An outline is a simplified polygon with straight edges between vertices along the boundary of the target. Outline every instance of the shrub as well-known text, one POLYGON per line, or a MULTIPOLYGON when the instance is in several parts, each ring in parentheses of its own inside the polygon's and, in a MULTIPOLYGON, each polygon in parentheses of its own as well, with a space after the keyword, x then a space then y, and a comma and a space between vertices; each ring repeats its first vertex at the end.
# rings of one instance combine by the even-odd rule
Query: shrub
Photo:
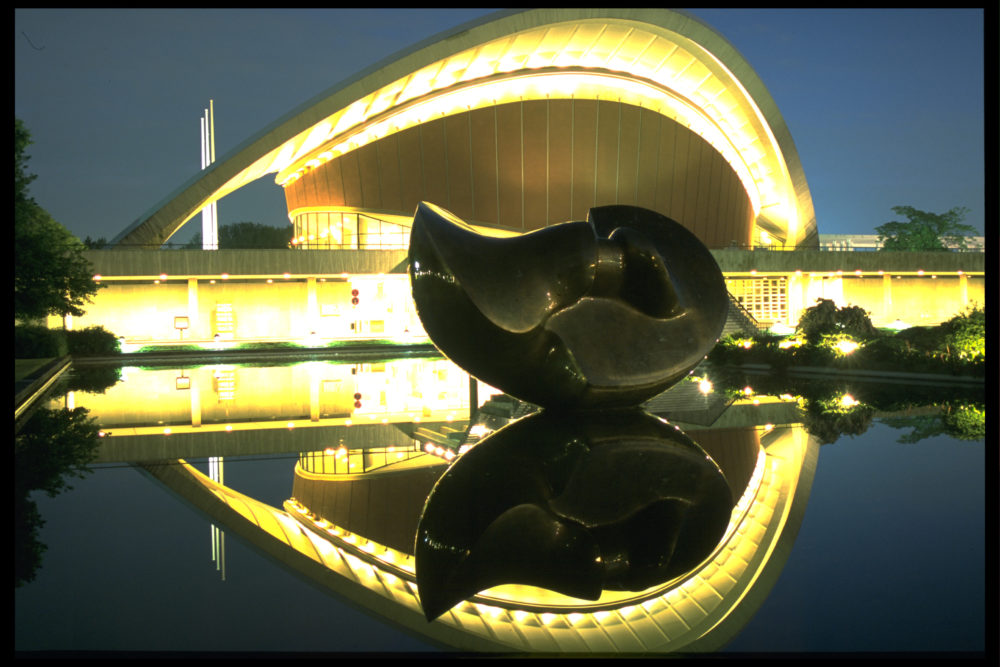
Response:
POLYGON ((84 357, 91 356, 107 356, 120 354, 120 343, 113 333, 99 326, 95 326, 79 330, 71 330, 65 332, 69 351, 71 355, 84 357))
POLYGON ((857 306, 847 306, 839 309, 833 300, 827 299, 817 299, 817 305, 810 307, 803 312, 796 330, 803 334, 810 343, 816 344, 823 335, 844 334, 863 340, 874 338, 878 333, 872 324, 868 312, 857 306))
POLYGON ((53 329, 38 325, 15 325, 15 359, 38 359, 52 357, 60 357, 67 354, 67 343, 63 330, 53 329))
POLYGON ((943 333, 942 340, 937 349, 941 350, 949 356, 953 354, 963 359, 976 359, 985 355, 985 312, 983 308, 974 306, 964 312, 960 313, 941 325, 941 329, 943 333))

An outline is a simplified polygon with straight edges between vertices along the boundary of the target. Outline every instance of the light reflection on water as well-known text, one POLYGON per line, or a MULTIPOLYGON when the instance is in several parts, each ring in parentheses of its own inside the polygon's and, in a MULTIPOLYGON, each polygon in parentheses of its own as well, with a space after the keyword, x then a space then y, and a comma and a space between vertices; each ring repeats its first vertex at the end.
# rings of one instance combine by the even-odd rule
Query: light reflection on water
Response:
MULTIPOLYGON (((431 650, 429 644, 371 618, 295 577, 237 539, 227 540, 227 578, 223 583, 211 562, 209 524, 201 515, 187 511, 174 495, 133 468, 107 465, 56 499, 36 498, 46 523, 41 540, 49 546, 37 581, 16 592, 16 649, 21 650, 266 650, 306 651, 431 650)), ((728 651, 982 650, 984 646, 983 442, 964 442, 940 435, 908 445, 896 442, 904 432, 877 420, 866 432, 822 447, 804 521, 775 586, 728 651)), ((75 393, 75 405, 92 408, 113 433, 111 440, 127 434, 152 438, 161 421, 194 430, 191 417, 200 411, 204 425, 225 423, 225 416, 260 429, 288 421, 342 430, 347 419, 405 423, 411 436, 416 416, 438 423, 468 407, 468 377, 442 360, 408 360, 403 364, 351 369, 349 365, 284 366, 268 379, 260 368, 237 369, 234 397, 225 397, 233 383, 217 383, 216 370, 187 369, 199 391, 199 406, 175 384, 179 369, 160 369, 143 378, 144 371, 128 371, 125 382, 102 395, 75 393), (354 393, 379 398, 358 409, 352 410, 354 393), (257 418, 249 406, 256 402, 266 408, 257 418), (154 407, 158 402, 171 407, 161 414, 154 407)), ((227 450, 225 468, 226 485, 277 508, 291 496, 295 451, 241 457, 227 450)))

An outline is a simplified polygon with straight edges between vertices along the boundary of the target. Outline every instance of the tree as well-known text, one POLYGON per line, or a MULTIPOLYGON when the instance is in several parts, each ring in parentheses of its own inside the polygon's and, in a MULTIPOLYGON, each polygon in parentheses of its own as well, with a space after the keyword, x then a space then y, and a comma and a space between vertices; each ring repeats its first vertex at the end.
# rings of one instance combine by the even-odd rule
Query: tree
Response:
POLYGON ((92 268, 82 254, 85 246, 65 228, 52 218, 29 194, 28 186, 37 177, 27 171, 27 147, 31 144, 30 134, 19 119, 15 119, 15 140, 14 247, 15 251, 14 310, 15 319, 27 320, 40 318, 50 315, 84 315, 83 307, 101 286, 94 281, 92 268))
POLYGON ((804 311, 797 326, 797 330, 802 333, 811 344, 817 343, 823 335, 828 335, 842 333, 865 340, 875 336, 877 331, 872 324, 868 313, 859 306, 847 306, 839 309, 833 300, 819 298, 815 306, 809 308, 804 311))
POLYGON ((907 206, 891 207, 896 214, 907 218, 906 222, 892 221, 875 228, 882 246, 883 251, 948 251, 950 245, 966 249, 966 236, 978 234, 974 227, 961 223, 970 210, 964 207, 955 207, 941 214, 927 212, 907 206))
POLYGON ((82 241, 87 250, 103 250, 111 248, 111 244, 107 241, 105 237, 100 237, 96 239, 92 239, 89 235, 82 241))
MULTIPOLYGON (((224 225, 219 228, 219 249, 288 249, 291 238, 291 229, 275 227, 259 223, 244 221, 224 225)), ((189 249, 200 249, 202 245, 202 236, 199 231, 185 247, 189 249)))

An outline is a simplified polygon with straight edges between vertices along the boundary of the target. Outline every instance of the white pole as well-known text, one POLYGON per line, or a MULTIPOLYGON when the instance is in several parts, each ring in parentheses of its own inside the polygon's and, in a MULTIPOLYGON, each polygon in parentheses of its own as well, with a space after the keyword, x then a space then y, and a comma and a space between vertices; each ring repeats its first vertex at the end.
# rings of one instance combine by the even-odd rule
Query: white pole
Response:
MULTIPOLYGON (((211 99, 209 108, 204 110, 204 114, 201 120, 201 151, 202 155, 201 164, 203 170, 215 162, 214 121, 214 103, 211 99)), ((218 231, 217 208, 216 202, 212 202, 202 209, 202 237, 204 250, 218 250, 218 231)))

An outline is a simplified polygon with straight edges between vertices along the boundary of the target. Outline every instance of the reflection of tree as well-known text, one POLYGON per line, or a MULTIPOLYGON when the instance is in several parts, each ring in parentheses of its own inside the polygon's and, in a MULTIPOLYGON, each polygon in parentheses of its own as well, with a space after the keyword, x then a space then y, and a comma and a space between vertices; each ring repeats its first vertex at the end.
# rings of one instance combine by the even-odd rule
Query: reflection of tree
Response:
POLYGON ((42 408, 36 412, 15 439, 15 586, 32 581, 40 565, 45 546, 38 541, 38 532, 44 523, 35 504, 28 496, 33 491, 43 491, 51 497, 72 488, 67 481, 69 477, 84 477, 88 471, 87 466, 96 456, 99 443, 97 425, 84 408, 53 410, 42 408))
POLYGON ((965 440, 979 440, 985 438, 985 405, 949 405, 943 417, 947 432, 954 437, 965 440))
POLYGON ((797 397, 803 410, 803 425, 824 444, 835 442, 840 435, 860 435, 870 426, 877 412, 892 412, 936 405, 941 413, 930 415, 884 417, 880 419, 889 426, 899 429, 912 427, 913 431, 900 437, 898 442, 907 444, 941 434, 964 440, 982 440, 985 436, 985 411, 982 388, 974 386, 942 388, 928 385, 877 383, 860 383, 851 380, 834 378, 816 379, 795 378, 781 372, 751 376, 734 367, 712 364, 703 374, 711 380, 715 389, 733 398, 745 398, 745 387, 750 387, 754 395, 788 395, 797 397))
POLYGON ((71 373, 67 376, 66 381, 65 391, 82 391, 92 393, 103 393, 109 388, 115 385, 121 378, 121 368, 117 366, 98 366, 81 368, 74 366, 71 373))
POLYGON ((870 427, 874 414, 874 409, 869 406, 860 404, 852 407, 839 409, 825 405, 823 401, 809 401, 803 416, 803 423, 807 430, 823 444, 831 444, 839 440, 842 435, 856 436, 862 434, 870 427))
POLYGON ((931 415, 885 418, 885 423, 895 429, 913 428, 910 432, 898 437, 897 442, 905 444, 912 444, 924 439, 943 434, 962 440, 980 440, 985 438, 985 409, 984 405, 952 403, 941 404, 941 412, 931 415))

